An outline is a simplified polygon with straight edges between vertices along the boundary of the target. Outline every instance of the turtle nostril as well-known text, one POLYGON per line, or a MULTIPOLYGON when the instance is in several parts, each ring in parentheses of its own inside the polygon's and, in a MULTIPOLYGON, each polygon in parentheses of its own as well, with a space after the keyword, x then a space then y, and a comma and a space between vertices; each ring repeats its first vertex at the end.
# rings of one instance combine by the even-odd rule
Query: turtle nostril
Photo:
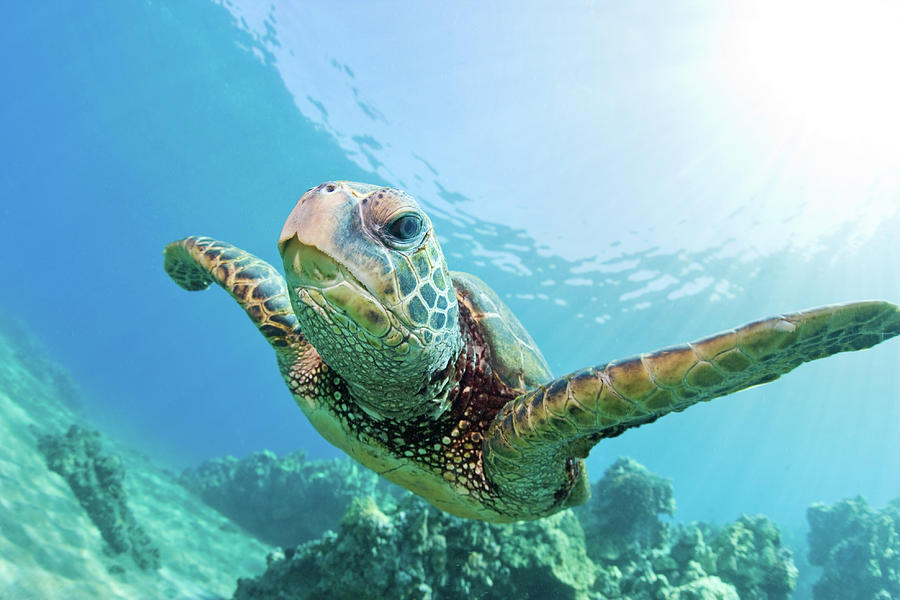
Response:
POLYGON ((326 186, 325 190, 329 193, 334 192, 336 188, 335 185, 331 184, 330 184, 326 186))

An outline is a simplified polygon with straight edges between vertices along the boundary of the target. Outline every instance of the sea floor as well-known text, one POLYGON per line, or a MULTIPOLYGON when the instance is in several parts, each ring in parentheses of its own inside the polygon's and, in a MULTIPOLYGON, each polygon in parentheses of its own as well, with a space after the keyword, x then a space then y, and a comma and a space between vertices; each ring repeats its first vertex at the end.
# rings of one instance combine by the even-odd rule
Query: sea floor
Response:
POLYGON ((70 403, 74 388, 63 369, 48 359, 33 340, 26 339, 19 332, 0 334, 0 528, 0 600, 43 600, 55 598, 86 599, 188 598, 193 599, 231 598, 239 577, 255 575, 265 568, 265 556, 274 549, 248 534, 178 484, 175 476, 106 433, 102 438, 104 451, 118 457, 125 470, 124 487, 133 516, 160 552, 160 569, 141 569, 127 553, 114 555, 65 479, 49 469, 38 448, 39 436, 64 433, 72 424, 91 427, 70 403))

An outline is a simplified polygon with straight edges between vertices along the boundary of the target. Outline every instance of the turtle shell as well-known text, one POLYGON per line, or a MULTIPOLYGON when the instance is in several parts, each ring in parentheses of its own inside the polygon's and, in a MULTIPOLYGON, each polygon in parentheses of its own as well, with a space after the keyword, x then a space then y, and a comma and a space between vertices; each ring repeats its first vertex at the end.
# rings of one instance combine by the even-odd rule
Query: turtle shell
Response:
POLYGON ((537 387, 552 379, 552 374, 548 365, 535 342, 525 328, 495 292, 480 279, 468 273, 452 271, 451 276, 459 297, 466 303, 474 320, 479 324, 481 332, 491 351, 491 364, 495 374, 506 384, 512 388, 523 391, 537 387))

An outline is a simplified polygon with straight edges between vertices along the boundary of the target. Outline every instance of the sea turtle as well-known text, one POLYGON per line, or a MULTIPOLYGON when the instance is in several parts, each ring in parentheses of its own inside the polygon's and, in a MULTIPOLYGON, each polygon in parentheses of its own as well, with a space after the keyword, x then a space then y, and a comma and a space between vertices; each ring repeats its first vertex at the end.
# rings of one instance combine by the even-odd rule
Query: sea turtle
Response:
POLYGON ((278 242, 286 277, 264 261, 229 244, 206 237, 188 237, 166 246, 164 269, 183 289, 200 291, 215 282, 232 294, 274 349, 281 372, 297 404, 324 438, 378 473, 420 495, 440 509, 459 516, 496 522, 537 519, 585 501, 590 493, 583 459, 596 443, 694 404, 773 380, 803 363, 839 352, 867 348, 900 333, 900 307, 880 300, 834 305, 768 318, 688 344, 591 367, 554 379, 535 342, 494 291, 473 275, 449 271, 429 218, 410 195, 393 188, 342 181, 322 183, 304 194, 286 220, 278 242))

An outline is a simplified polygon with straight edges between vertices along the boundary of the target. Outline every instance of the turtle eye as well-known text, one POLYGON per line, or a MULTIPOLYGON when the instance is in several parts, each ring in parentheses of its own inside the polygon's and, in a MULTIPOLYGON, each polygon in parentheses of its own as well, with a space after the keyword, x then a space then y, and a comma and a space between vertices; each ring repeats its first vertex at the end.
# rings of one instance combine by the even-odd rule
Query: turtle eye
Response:
POLYGON ((422 218, 414 213, 405 213, 398 216, 388 223, 384 229, 390 242, 393 242, 401 246, 407 246, 419 239, 423 233, 425 228, 425 224, 422 218))

